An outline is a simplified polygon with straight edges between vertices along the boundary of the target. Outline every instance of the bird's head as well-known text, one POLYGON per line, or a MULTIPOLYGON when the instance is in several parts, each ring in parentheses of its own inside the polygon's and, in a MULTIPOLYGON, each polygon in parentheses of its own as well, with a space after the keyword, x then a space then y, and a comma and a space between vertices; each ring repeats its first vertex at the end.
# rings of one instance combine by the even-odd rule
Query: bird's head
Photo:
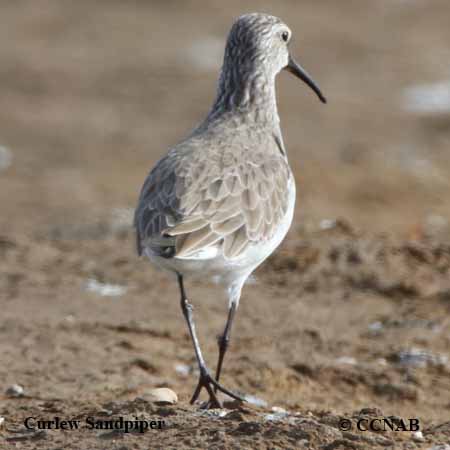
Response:
POLYGON ((224 66, 228 74, 229 70, 236 71, 243 78, 251 80, 253 74, 263 72, 268 78, 274 78, 284 68, 306 83, 317 95, 322 102, 327 103, 325 98, 317 85, 308 74, 292 57, 288 48, 292 37, 292 32, 289 27, 278 18, 270 15, 259 13, 251 13, 239 17, 232 26, 229 34, 225 51, 224 66))

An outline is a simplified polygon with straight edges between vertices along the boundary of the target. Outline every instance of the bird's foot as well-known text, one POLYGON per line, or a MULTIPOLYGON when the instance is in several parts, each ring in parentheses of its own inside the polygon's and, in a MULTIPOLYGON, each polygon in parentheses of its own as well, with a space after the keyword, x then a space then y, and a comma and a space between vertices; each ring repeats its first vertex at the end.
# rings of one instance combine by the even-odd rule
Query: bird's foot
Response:
POLYGON ((209 371, 205 368, 200 368, 200 375, 198 383, 190 402, 192 404, 197 400, 202 389, 202 387, 206 389, 209 395, 209 400, 204 404, 203 408, 208 409, 221 408, 223 407, 222 402, 218 399, 216 391, 220 391, 232 398, 240 402, 245 402, 245 399, 223 387, 210 375, 209 371))

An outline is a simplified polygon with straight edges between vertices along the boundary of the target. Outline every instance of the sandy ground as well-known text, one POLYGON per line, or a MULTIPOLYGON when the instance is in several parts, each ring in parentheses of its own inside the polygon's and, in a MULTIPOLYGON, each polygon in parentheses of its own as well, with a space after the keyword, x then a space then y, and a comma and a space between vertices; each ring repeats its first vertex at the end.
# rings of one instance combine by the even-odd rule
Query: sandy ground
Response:
MULTIPOLYGON (((381 0, 268 2, 52 1, 0 1, 0 275, 0 417, 0 448, 45 449, 251 448, 366 449, 378 448, 439 449, 450 442, 450 242, 449 238, 450 108, 442 105, 446 88, 430 106, 411 101, 412 86, 449 81, 450 4, 446 0, 414 1, 381 0), (294 31, 293 53, 313 75, 331 102, 325 107, 294 78, 282 73, 278 82, 280 112, 289 156, 299 186, 294 226, 280 249, 258 271, 244 290, 225 364, 223 384, 254 399, 253 403, 207 412, 189 403, 198 375, 174 280, 136 257, 130 219, 143 179, 155 160, 202 118, 212 101, 225 36, 233 17, 256 9, 284 17, 294 31), (90 429, 29 431, 23 427, 26 416, 50 421, 55 417, 85 421, 86 417, 165 420, 165 429, 133 434, 90 429), (405 431, 359 431, 357 421, 387 418, 391 423, 419 419, 421 434, 405 431), (147 396, 154 387, 170 387, 180 398, 176 405, 158 405, 147 396), (25 388, 23 394, 14 398, 8 390, 15 383, 25 388), (352 429, 342 429, 343 419, 351 419, 352 429)), ((227 304, 223 295, 212 283, 187 281, 188 294, 194 304, 200 338, 207 361, 213 368, 217 354, 216 337, 225 323, 227 304)))

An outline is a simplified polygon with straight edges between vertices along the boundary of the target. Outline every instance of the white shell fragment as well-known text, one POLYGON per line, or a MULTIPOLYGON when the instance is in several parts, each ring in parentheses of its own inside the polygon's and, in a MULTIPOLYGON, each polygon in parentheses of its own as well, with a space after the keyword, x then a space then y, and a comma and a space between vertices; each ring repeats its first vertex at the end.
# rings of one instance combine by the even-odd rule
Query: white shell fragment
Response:
POLYGON ((85 287, 87 291, 96 293, 101 296, 110 297, 114 297, 121 296, 126 293, 126 287, 120 285, 116 285, 107 283, 102 283, 92 278, 86 282, 85 287))
POLYGON ((289 414, 285 409, 277 406, 275 406, 271 408, 272 412, 271 414, 267 414, 264 416, 264 420, 269 421, 276 421, 281 420, 288 416, 289 414))
POLYGON ((197 415, 222 418, 228 415, 230 412, 229 410, 214 408, 216 409, 210 409, 200 410, 195 413, 197 415))
POLYGON ((352 357, 348 356, 343 356, 336 358, 336 360, 335 360, 337 364, 348 365, 357 365, 358 363, 356 359, 352 357))
POLYGON ((319 228, 322 230, 329 230, 335 228, 337 223, 335 219, 322 219, 319 224, 319 228))
POLYGON ((168 388, 156 388, 151 390, 144 395, 145 400, 155 403, 160 404, 177 404, 178 400, 177 394, 172 390, 168 388))
POLYGON ((422 431, 419 430, 419 431, 414 432, 412 435, 412 439, 416 441, 423 441, 424 439, 424 437, 422 431))
POLYGON ((7 389, 5 392, 6 396, 11 397, 20 397, 24 395, 24 388, 21 386, 17 384, 14 384, 7 388, 7 389))
POLYGON ((176 363, 175 368, 176 373, 180 375, 180 376, 187 377, 191 372, 191 367, 185 364, 177 364, 176 363))

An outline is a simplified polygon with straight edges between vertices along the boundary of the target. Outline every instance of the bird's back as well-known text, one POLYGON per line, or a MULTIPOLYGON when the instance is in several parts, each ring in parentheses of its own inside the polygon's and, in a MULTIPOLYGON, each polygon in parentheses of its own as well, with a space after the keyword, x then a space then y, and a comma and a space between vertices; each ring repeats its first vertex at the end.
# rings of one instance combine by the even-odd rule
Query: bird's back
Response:
POLYGON ((254 244, 270 240, 276 233, 288 210, 289 196, 289 186, 293 178, 281 142, 274 133, 245 127, 238 128, 232 132, 224 132, 223 127, 200 131, 176 146, 155 165, 144 183, 135 215, 135 223, 137 230, 137 243, 139 254, 146 248, 152 253, 165 258, 193 258, 211 248, 218 249, 226 260, 236 259, 254 244))

